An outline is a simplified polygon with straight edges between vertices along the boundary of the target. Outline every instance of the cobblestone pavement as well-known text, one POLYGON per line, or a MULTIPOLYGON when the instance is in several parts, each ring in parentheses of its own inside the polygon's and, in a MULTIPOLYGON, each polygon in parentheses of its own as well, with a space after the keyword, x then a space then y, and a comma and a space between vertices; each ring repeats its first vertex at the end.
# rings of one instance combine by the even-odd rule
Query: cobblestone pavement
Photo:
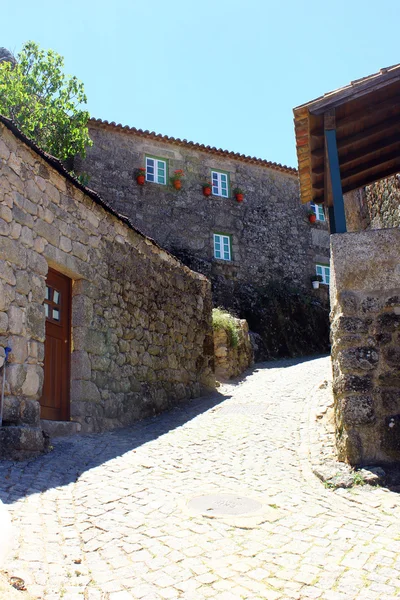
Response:
MULTIPOLYGON (((51 453, 31 462, 0 464, 0 497, 10 506, 18 536, 15 552, 6 567, 11 574, 24 578, 33 597, 54 600, 204 599, 232 600, 239 599, 357 599, 400 598, 400 538, 398 494, 386 489, 366 486, 345 490, 329 490, 312 474, 311 459, 321 438, 314 434, 319 401, 329 395, 329 386, 319 384, 331 377, 328 357, 309 360, 262 363, 242 381, 220 387, 219 393, 120 431, 58 439, 51 453), (257 512, 212 518, 196 513, 188 503, 196 496, 210 494, 232 494, 260 501, 257 512)), ((228 512, 234 505, 222 495, 219 508, 228 512)))

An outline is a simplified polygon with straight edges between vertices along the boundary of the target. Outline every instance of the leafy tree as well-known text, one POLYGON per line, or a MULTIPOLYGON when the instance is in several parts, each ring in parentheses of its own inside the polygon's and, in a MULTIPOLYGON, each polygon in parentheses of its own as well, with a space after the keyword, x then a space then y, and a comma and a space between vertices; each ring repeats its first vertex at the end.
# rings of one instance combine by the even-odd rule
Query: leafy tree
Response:
POLYGON ((87 122, 90 114, 81 108, 87 101, 83 85, 76 77, 66 76, 63 72, 64 58, 52 50, 44 51, 34 42, 30 41, 24 45, 15 62, 4 60, 0 62, 0 113, 12 119, 23 133, 34 140, 42 149, 62 160, 66 160, 79 153, 85 157, 85 147, 92 145, 88 133, 87 122))

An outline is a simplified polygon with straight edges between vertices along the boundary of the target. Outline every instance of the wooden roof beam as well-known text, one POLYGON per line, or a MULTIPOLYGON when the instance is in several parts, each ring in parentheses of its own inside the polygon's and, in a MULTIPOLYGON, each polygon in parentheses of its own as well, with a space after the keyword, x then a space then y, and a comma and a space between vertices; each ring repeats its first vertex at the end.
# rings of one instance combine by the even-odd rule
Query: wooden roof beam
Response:
POLYGON ((396 174, 396 173, 400 172, 400 159, 397 158, 388 163, 384 165, 377 165, 375 169, 371 170, 370 174, 364 176, 361 185, 357 182, 357 176, 353 176, 352 178, 348 178, 346 182, 342 181, 343 185, 343 193, 346 193, 355 189, 366 186, 396 174), (382 170, 378 171, 378 168, 382 170))
MULTIPOLYGON (((346 172, 347 170, 363 163, 364 159, 374 156, 379 160, 380 156, 387 154, 394 154, 394 149, 400 156, 400 138, 398 133, 384 139, 382 145, 382 140, 371 145, 360 154, 360 151, 352 152, 346 155, 344 159, 340 161, 340 152, 339 154, 340 166, 342 173, 346 172)), ((400 124, 399 129, 400 131, 400 124)))

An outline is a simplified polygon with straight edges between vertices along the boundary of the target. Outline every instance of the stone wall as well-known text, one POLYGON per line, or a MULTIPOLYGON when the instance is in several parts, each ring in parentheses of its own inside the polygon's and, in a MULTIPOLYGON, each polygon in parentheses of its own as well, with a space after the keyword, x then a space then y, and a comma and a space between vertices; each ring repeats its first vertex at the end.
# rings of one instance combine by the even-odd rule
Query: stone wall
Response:
POLYGON ((228 332, 222 328, 214 330, 215 373, 218 380, 227 380, 240 375, 250 366, 253 364, 254 357, 249 332, 248 325, 245 320, 231 318, 234 319, 237 331, 238 340, 236 345, 232 345, 228 332))
POLYGON ((338 234, 331 237, 331 292, 332 352, 337 438, 339 459, 355 465, 400 461, 400 229, 387 229, 357 233, 338 234))
POLYGON ((368 229, 376 229, 400 227, 400 173, 394 176, 377 182, 364 188, 356 190, 345 195, 345 204, 347 227, 348 231, 360 231, 368 229))
MULTIPOLYGON (((94 143, 83 162, 77 161, 75 169, 90 176, 89 186, 98 191, 120 212, 129 216, 146 233, 196 271, 211 279, 214 305, 234 310, 239 317, 248 319, 249 314, 253 315, 252 324, 260 323, 259 313, 264 305, 265 289, 273 282, 277 282, 289 293, 304 293, 311 297, 318 298, 311 290, 310 276, 315 273, 315 262, 329 263, 329 236, 325 223, 310 224, 307 215, 308 207, 300 205, 297 173, 288 169, 284 172, 259 160, 247 161, 232 157, 229 153, 196 148, 195 144, 175 143, 160 136, 140 134, 131 130, 92 122, 90 126, 90 135, 94 143), (137 168, 144 165, 146 155, 158 156, 168 160, 170 174, 176 169, 182 169, 185 174, 180 192, 170 186, 146 182, 144 186, 137 185, 135 176, 137 168), (225 198, 214 196, 207 198, 202 194, 202 182, 209 180, 212 168, 229 173, 231 189, 238 186, 244 189, 244 202, 238 203, 233 197, 225 198), (232 261, 215 260, 213 249, 213 233, 224 233, 232 237, 232 261)), ((273 325, 276 337, 286 334, 282 325, 287 316, 282 320, 276 320, 273 325)), ((317 351, 326 348, 326 336, 317 343, 317 351)), ((316 340, 323 337, 316 332, 311 336, 316 340)), ((269 355, 281 355, 270 348, 269 355)), ((327 324, 328 310, 322 313, 327 324)), ((307 352, 307 334, 303 350, 307 352)), ((307 323, 313 320, 311 310, 307 323)), ((269 322, 275 318, 271 313, 269 322)))
POLYGON ((49 266, 72 279, 72 314, 71 419, 80 422, 83 431, 98 431, 128 424, 147 415, 151 415, 187 398, 198 396, 205 390, 214 387, 210 284, 204 276, 195 273, 117 216, 94 194, 88 193, 22 141, 15 133, 0 123, 0 355, 7 344, 12 348, 8 367, 4 416, 5 426, 0 431, 0 452, 9 447, 35 453, 44 446, 39 425, 40 412, 39 399, 42 391, 45 327, 44 299, 46 277, 49 266))

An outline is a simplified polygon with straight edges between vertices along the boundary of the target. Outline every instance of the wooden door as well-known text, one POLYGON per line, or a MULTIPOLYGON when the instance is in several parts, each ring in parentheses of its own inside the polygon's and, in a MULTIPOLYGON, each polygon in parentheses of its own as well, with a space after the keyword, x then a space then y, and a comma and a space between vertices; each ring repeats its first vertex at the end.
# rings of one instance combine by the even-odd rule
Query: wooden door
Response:
POLYGON ((65 276, 49 268, 46 284, 46 294, 44 303, 46 318, 46 335, 44 353, 44 377, 43 394, 40 401, 41 407, 41 418, 52 420, 69 420, 70 412, 70 357, 71 351, 70 347, 71 333, 71 280, 65 276))

